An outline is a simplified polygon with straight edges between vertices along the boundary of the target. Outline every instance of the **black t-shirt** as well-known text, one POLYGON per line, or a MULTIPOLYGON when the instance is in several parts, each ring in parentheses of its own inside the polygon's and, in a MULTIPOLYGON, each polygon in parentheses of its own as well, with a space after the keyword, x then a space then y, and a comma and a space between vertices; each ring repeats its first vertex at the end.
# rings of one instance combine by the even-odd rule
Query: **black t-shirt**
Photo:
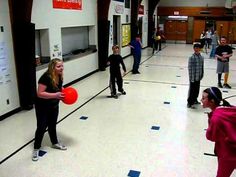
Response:
POLYGON ((126 72, 126 68, 123 61, 122 57, 119 55, 118 55, 113 54, 109 56, 108 61, 109 63, 110 61, 110 72, 112 73, 119 72, 120 70, 120 64, 121 64, 124 71, 126 72))
MULTIPOLYGON (((232 54, 233 52, 232 53, 232 48, 228 45, 222 46, 224 45, 221 45, 217 47, 216 50, 215 54, 221 56, 223 56, 225 54, 232 54)), ((222 61, 221 59, 217 58, 218 61, 224 62, 228 62, 229 60, 229 58, 227 58, 227 61, 222 61)))
MULTIPOLYGON (((63 80, 59 79, 59 83, 58 83, 57 87, 54 87, 52 84, 52 80, 47 72, 45 72, 40 78, 38 82, 40 84, 42 84, 46 86, 46 90, 44 91, 51 93, 55 93, 61 91, 62 87, 62 81, 63 80)), ((58 105, 59 101, 58 99, 46 99, 37 97, 37 99, 36 103, 40 104, 41 105, 50 106, 54 106, 58 105)))

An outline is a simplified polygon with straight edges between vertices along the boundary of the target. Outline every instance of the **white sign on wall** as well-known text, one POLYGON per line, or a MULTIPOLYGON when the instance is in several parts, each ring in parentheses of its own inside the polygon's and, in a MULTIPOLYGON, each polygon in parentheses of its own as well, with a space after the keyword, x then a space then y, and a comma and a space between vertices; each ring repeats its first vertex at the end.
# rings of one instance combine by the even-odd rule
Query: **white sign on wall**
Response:
POLYGON ((124 5, 118 4, 115 6, 115 12, 118 14, 123 14, 124 12, 124 5))
POLYGON ((11 76, 9 70, 9 64, 7 59, 7 55, 5 43, 4 42, 0 42, 0 84, 6 84, 11 82, 11 78, 10 78, 11 76))

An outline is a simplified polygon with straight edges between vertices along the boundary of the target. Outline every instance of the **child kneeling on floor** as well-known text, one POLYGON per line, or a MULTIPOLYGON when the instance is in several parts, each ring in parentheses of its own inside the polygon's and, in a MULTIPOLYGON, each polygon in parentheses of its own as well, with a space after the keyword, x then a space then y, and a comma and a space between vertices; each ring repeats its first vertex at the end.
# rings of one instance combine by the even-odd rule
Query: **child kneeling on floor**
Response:
POLYGON ((211 141, 215 142, 215 149, 214 151, 218 159, 218 164, 217 177, 230 177, 233 172, 236 168, 236 107, 229 104, 226 100, 222 98, 222 94, 220 90, 216 87, 211 87, 204 90, 202 94, 202 98, 201 101, 204 108, 210 108, 211 110, 208 116, 208 127, 206 133, 206 138, 211 141))

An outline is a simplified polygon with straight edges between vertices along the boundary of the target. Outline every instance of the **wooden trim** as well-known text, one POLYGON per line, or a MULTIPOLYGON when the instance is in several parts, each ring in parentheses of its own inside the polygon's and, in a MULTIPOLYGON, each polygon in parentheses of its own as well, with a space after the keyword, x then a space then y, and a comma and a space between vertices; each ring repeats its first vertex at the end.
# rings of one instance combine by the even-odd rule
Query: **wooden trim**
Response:
POLYGON ((32 10, 33 0, 9 0, 9 5, 11 17, 12 19, 11 18, 12 23, 19 22, 26 22, 30 23, 31 22, 31 18, 32 10))
POLYGON ((102 71, 104 71, 106 67, 106 62, 108 55, 109 36, 109 26, 110 24, 108 20, 108 14, 111 0, 98 0, 97 3, 97 8, 98 18, 97 16, 98 24, 98 57, 99 69, 102 71))
POLYGON ((204 17, 208 16, 210 17, 214 17, 229 16, 229 17, 233 15, 227 14, 228 11, 230 11, 223 7, 188 7, 158 7, 158 15, 161 16, 167 16, 176 14, 173 12, 178 12, 180 16, 192 16, 196 17, 197 16, 204 17), (212 12, 209 14, 202 14, 199 12, 212 12))

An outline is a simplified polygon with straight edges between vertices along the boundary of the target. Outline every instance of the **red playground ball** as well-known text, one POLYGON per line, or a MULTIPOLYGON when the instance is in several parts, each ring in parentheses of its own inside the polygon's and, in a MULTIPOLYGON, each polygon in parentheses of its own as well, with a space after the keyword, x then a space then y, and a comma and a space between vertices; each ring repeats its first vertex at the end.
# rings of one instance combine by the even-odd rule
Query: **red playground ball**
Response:
POLYGON ((64 88, 62 91, 62 94, 63 92, 65 96, 63 100, 62 101, 66 104, 70 105, 75 103, 76 102, 78 98, 78 94, 77 90, 71 87, 66 87, 68 88, 64 88))

